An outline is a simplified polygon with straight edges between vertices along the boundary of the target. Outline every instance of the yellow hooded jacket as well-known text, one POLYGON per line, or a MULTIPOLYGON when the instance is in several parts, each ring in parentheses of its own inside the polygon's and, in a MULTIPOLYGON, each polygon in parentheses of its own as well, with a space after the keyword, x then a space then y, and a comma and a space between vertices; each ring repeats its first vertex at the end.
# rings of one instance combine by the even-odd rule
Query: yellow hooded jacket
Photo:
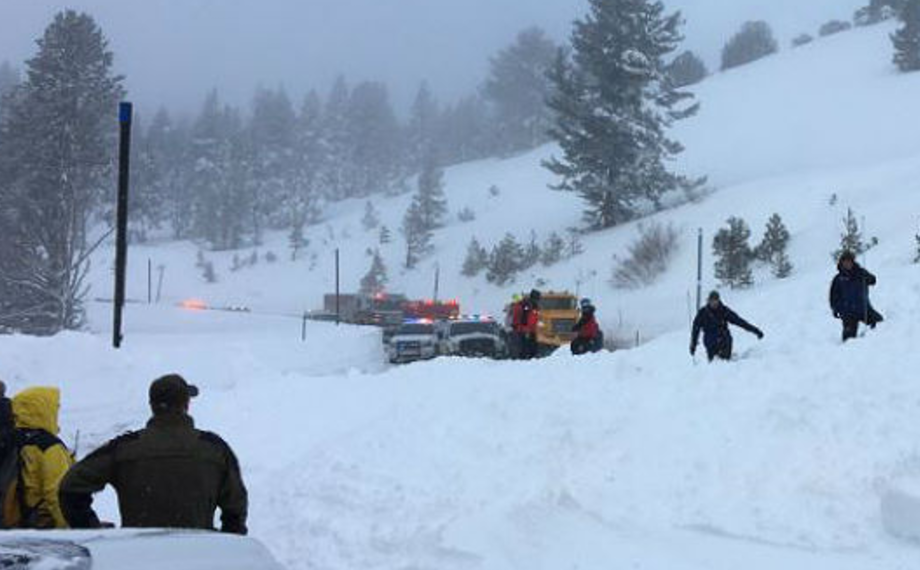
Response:
POLYGON ((56 388, 37 387, 24 390, 11 399, 16 428, 23 436, 21 454, 21 494, 26 512, 22 514, 23 526, 31 528, 68 528, 60 507, 58 496, 58 488, 62 479, 73 464, 73 457, 57 436, 59 432, 58 419, 60 404, 60 391, 56 388))

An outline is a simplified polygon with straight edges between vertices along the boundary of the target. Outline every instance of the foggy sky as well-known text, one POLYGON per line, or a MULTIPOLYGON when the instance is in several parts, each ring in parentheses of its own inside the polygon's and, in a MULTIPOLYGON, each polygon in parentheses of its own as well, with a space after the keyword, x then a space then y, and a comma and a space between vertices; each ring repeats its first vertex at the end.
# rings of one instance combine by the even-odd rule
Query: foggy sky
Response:
MULTIPOLYGON (((182 112, 195 111, 209 88, 219 86, 223 99, 246 106, 256 85, 271 87, 283 85, 296 100, 310 87, 325 91, 339 71, 353 81, 368 79, 386 81, 401 112, 410 102, 419 83, 426 78, 439 97, 448 101, 471 91, 486 74, 488 57, 511 40, 524 26, 539 25, 560 41, 568 37, 571 21, 585 13, 588 0, 70 0, 0 0, 0 61, 7 59, 17 64, 35 52, 34 42, 56 11, 69 7, 90 12, 103 28, 115 52, 118 71, 128 76, 127 85, 132 97, 143 109, 163 105, 182 112)), ((790 38, 803 30, 815 34, 818 25, 832 17, 849 19, 853 11, 868 0, 667 0, 668 7, 682 10, 687 20, 687 47, 700 52, 711 66, 717 65, 719 49, 744 20, 757 18, 771 22, 786 49, 790 38)))

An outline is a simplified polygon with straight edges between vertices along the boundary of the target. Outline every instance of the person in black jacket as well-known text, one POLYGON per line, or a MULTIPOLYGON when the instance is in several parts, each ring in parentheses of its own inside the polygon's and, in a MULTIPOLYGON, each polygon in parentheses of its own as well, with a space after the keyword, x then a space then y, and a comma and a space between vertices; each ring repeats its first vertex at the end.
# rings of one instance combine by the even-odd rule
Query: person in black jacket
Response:
POLYGON ((760 339, 764 338, 764 333, 760 329, 741 318, 733 311, 722 303, 718 292, 714 291, 709 295, 707 304, 699 312, 694 321, 690 349, 691 355, 695 355, 701 330, 709 361, 717 359, 730 360, 732 356, 733 341, 728 324, 737 326, 755 335, 760 339))
POLYGON ((844 342, 857 336, 860 322, 864 322, 872 329, 885 318, 873 308, 869 299, 869 287, 877 285, 877 277, 856 263, 856 255, 850 251, 845 251, 840 257, 838 264, 838 273, 833 280, 830 291, 830 304, 834 317, 841 320, 843 325, 842 337, 844 342))

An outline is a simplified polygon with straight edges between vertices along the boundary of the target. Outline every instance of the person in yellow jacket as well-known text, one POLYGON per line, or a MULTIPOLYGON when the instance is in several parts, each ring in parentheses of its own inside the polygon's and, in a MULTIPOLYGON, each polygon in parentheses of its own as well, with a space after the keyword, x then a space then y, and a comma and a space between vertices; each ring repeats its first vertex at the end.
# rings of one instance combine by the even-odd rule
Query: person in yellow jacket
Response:
POLYGON ((22 512, 19 526, 23 528, 44 529, 68 528, 60 507, 58 489, 61 481, 74 462, 72 455, 57 435, 59 431, 58 420, 60 405, 60 392, 58 388, 44 387, 34 387, 22 391, 12 399, 12 407, 20 450, 21 470, 19 497, 22 512))

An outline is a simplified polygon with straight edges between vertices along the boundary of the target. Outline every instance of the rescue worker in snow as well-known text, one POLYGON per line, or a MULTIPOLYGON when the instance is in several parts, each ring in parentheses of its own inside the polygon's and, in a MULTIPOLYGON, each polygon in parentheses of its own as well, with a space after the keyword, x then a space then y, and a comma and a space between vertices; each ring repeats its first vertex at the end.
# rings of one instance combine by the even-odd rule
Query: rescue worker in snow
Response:
POLYGON ((583 299, 581 302, 581 315, 579 321, 573 326, 572 331, 578 334, 571 344, 571 350, 573 355, 582 355, 591 352, 599 352, 603 347, 603 336, 596 318, 596 309, 589 299, 583 299))
POLYGON ((763 339, 764 334, 760 329, 744 320, 728 307, 721 302, 720 294, 714 290, 709 296, 707 304, 700 310, 693 323, 690 350, 691 355, 695 355, 701 330, 704 334, 703 342, 710 362, 718 358, 724 360, 730 360, 732 356, 733 341, 728 324, 737 326, 763 339))
POLYGON ((221 532, 247 534, 248 499, 237 459, 228 444, 215 434, 195 429, 193 419, 188 415, 190 399, 198 395, 198 389, 175 373, 155 380, 149 388, 149 401, 153 414, 145 429, 123 435, 109 442, 75 465, 60 486, 60 498, 65 516, 73 528, 97 528, 102 526, 92 507, 92 495, 110 484, 116 489, 123 526, 214 530, 214 516, 218 507, 221 511, 221 532))
POLYGON ((19 521, 14 525, 20 528, 39 529, 62 529, 68 526, 59 504, 58 489, 61 481, 73 463, 73 457, 62 441, 56 436, 59 432, 58 419, 60 404, 60 390, 52 387, 34 387, 22 391, 13 398, 11 404, 16 430, 14 436, 20 448, 20 468, 18 496, 18 504, 11 509, 20 511, 12 514, 8 505, 4 506, 4 521, 19 521))
POLYGON ((519 359, 532 359, 538 356, 537 330, 539 323, 539 306, 542 294, 534 288, 528 296, 513 306, 513 327, 514 339, 517 346, 519 359))
POLYGON ((883 316, 873 308, 869 299, 869 287, 875 286, 877 282, 877 277, 859 265, 853 252, 845 251, 840 257, 838 264, 838 273, 833 280, 830 291, 830 304, 834 317, 841 320, 843 325, 842 338, 844 342, 857 336, 859 323, 863 322, 873 329, 884 320, 883 316))

